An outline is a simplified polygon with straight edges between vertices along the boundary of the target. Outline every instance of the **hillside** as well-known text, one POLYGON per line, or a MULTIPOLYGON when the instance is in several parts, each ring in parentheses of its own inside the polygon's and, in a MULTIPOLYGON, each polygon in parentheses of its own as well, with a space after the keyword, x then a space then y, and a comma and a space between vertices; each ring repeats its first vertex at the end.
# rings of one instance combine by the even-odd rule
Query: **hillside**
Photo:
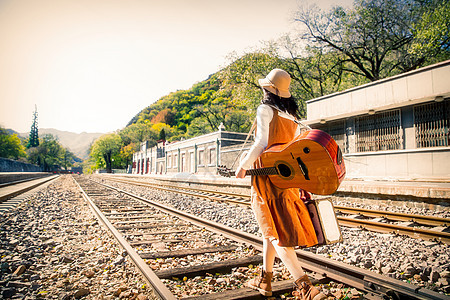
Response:
MULTIPOLYGON (((84 132, 80 133, 81 134, 65 131, 61 131, 56 129, 50 128, 39 128, 39 135, 47 134, 51 134, 57 137, 63 147, 67 148, 78 157, 84 160, 88 158, 89 152, 89 148, 92 142, 104 133, 88 133, 84 132)), ((22 137, 28 137, 28 133, 20 133, 19 135, 22 137)))

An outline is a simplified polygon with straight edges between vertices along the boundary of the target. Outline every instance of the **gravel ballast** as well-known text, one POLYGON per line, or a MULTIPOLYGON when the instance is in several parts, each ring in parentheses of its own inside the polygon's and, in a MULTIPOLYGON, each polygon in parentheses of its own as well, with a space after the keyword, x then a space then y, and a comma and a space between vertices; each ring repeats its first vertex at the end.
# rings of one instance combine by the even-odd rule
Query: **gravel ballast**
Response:
POLYGON ((115 240, 98 222, 78 191, 78 189, 70 176, 63 176, 54 183, 32 195, 14 210, 8 212, 2 216, 0 238, 1 273, 0 278, 0 298, 5 299, 141 299, 158 299, 115 240))
MULTIPOLYGON (((358 267, 362 268, 441 293, 450 294, 450 248, 447 244, 426 241, 399 235, 378 233, 354 228, 341 227, 344 242, 335 244, 309 248, 305 250, 358 267)), ((131 192, 151 200, 159 202, 190 213, 200 217, 218 222, 253 234, 260 235, 258 226, 250 208, 242 206, 210 201, 163 191, 154 190, 147 188, 134 186, 98 179, 98 180, 131 192)), ((333 202, 337 205, 357 206, 372 209, 385 209, 398 212, 433 215, 433 211, 420 208, 414 209, 410 207, 396 207, 384 205, 355 205, 355 197, 350 200, 343 197, 334 197, 333 202)), ((449 217, 448 209, 437 212, 438 217, 449 217)))

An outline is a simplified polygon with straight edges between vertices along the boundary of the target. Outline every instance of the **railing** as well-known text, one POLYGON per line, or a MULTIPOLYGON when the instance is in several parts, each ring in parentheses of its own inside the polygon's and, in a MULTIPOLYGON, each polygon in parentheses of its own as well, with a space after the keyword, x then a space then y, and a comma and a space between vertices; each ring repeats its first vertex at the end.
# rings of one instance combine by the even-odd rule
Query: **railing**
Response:
POLYGON ((392 110, 390 111, 359 117, 355 119, 356 131, 356 152, 362 152, 403 149, 403 137, 401 123, 400 110, 392 110))
POLYGON ((414 106, 414 121, 416 145, 417 148, 449 146, 450 134, 449 136, 450 114, 450 101, 449 100, 442 102, 436 102, 414 106))

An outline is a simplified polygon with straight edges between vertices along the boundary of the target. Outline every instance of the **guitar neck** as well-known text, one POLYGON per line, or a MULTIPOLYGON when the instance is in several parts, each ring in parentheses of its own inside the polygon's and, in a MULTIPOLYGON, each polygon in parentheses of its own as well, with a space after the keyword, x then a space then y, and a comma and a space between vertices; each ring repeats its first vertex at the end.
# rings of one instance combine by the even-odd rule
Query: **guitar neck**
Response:
MULTIPOLYGON (((263 175, 275 175, 279 174, 277 169, 274 167, 265 167, 267 168, 252 169, 246 170, 246 175, 260 176, 263 175)), ((235 171, 227 170, 229 169, 224 169, 223 167, 219 167, 218 169, 218 173, 223 176, 228 177, 235 176, 235 171)))
POLYGON ((263 175, 277 175, 278 173, 277 169, 274 167, 266 167, 268 168, 250 169, 246 171, 246 175, 260 176, 263 175))

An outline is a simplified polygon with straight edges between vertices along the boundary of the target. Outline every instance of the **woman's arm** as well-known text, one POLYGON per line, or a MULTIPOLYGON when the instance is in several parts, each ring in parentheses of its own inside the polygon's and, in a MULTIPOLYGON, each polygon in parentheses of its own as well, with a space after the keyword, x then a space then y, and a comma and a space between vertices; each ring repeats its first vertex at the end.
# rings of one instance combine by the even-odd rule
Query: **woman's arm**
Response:
POLYGON ((268 145, 269 125, 273 117, 273 112, 272 108, 263 104, 258 107, 257 112, 257 122, 256 137, 254 142, 249 151, 245 157, 241 162, 239 166, 236 171, 236 178, 244 178, 246 172, 252 165, 257 158, 258 158, 268 145))

